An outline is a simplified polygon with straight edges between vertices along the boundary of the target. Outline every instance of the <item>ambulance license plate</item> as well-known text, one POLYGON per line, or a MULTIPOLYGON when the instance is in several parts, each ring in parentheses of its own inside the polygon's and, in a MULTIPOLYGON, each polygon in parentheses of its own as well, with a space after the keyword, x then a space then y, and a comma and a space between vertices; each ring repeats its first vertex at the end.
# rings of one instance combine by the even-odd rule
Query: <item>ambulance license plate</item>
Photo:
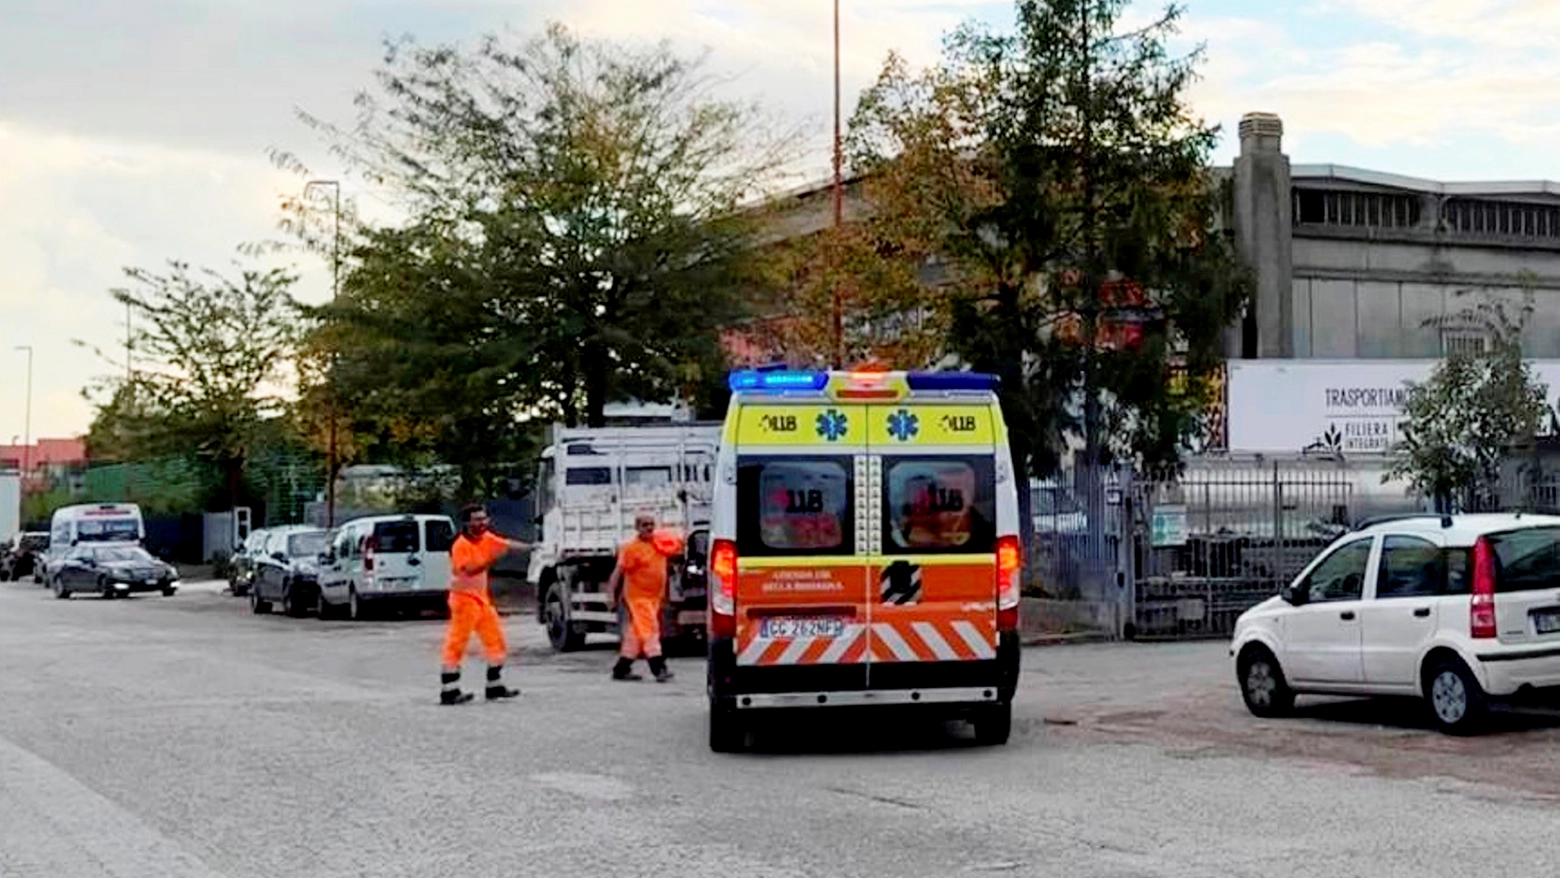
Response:
POLYGON ((785 617, 763 618, 760 623, 759 636, 766 639, 787 638, 838 637, 844 633, 845 623, 842 618, 814 617, 807 618, 785 617))

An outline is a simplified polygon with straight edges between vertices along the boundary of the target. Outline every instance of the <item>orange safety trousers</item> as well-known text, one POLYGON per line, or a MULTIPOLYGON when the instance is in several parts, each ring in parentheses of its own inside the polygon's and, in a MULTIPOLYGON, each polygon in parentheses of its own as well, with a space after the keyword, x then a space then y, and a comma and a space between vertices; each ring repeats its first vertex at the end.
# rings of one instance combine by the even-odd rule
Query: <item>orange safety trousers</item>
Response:
POLYGON ((489 666, 502 666, 507 656, 507 645, 498 612, 487 594, 472 591, 452 590, 448 597, 450 616, 442 651, 443 666, 447 668, 459 668, 473 632, 480 640, 489 666))
POLYGON ((659 595, 640 596, 624 594, 623 604, 628 617, 627 624, 622 626, 620 656, 632 660, 642 656, 647 659, 656 658, 662 655, 660 636, 661 601, 659 595))

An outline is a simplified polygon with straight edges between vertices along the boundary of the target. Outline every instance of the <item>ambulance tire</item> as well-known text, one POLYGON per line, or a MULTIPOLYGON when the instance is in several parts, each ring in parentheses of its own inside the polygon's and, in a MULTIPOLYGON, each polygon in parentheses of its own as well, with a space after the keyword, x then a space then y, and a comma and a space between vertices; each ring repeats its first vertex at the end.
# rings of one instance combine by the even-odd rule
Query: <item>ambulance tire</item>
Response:
POLYGON ((709 746, 712 751, 718 753, 739 753, 745 748, 747 731, 738 712, 733 708, 711 705, 709 716, 709 746))
POLYGON ((1010 738, 1012 719, 1011 703, 1006 702, 984 709, 972 718, 971 722, 974 727, 976 742, 982 746, 996 746, 1005 745, 1010 738))

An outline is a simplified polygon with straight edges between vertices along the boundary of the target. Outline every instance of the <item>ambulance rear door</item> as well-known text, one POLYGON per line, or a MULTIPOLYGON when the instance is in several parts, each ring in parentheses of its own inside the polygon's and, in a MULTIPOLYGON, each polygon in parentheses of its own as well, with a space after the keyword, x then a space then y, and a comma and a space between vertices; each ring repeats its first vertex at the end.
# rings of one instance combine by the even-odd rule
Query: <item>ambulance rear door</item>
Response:
POLYGON ((738 561, 735 652, 740 691, 758 693, 858 691, 866 687, 868 583, 864 532, 871 529, 861 497, 866 482, 866 406, 832 404, 821 397, 792 400, 749 399, 741 402, 736 423, 736 536, 738 561))
POLYGON ((870 567, 869 688, 876 690, 987 687, 994 681, 998 641, 996 591, 998 414, 990 397, 921 400, 911 396, 895 403, 867 405, 871 526, 867 538, 870 567))

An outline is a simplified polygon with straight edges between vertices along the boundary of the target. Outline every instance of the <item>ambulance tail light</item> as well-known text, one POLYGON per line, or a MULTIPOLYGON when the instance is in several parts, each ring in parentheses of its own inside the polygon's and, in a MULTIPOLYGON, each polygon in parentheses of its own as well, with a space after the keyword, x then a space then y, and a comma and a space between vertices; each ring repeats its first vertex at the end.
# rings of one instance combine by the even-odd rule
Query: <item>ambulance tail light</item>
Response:
POLYGON ((1022 545, 1016 534, 998 538, 996 553, 997 563, 996 578, 998 625, 999 631, 1017 631, 1019 626, 1020 587, 1022 564, 1022 545))
POLYGON ((718 539, 713 541, 710 555, 709 574, 711 581, 709 604, 710 637, 735 637, 735 612, 738 559, 736 544, 732 540, 718 539))

